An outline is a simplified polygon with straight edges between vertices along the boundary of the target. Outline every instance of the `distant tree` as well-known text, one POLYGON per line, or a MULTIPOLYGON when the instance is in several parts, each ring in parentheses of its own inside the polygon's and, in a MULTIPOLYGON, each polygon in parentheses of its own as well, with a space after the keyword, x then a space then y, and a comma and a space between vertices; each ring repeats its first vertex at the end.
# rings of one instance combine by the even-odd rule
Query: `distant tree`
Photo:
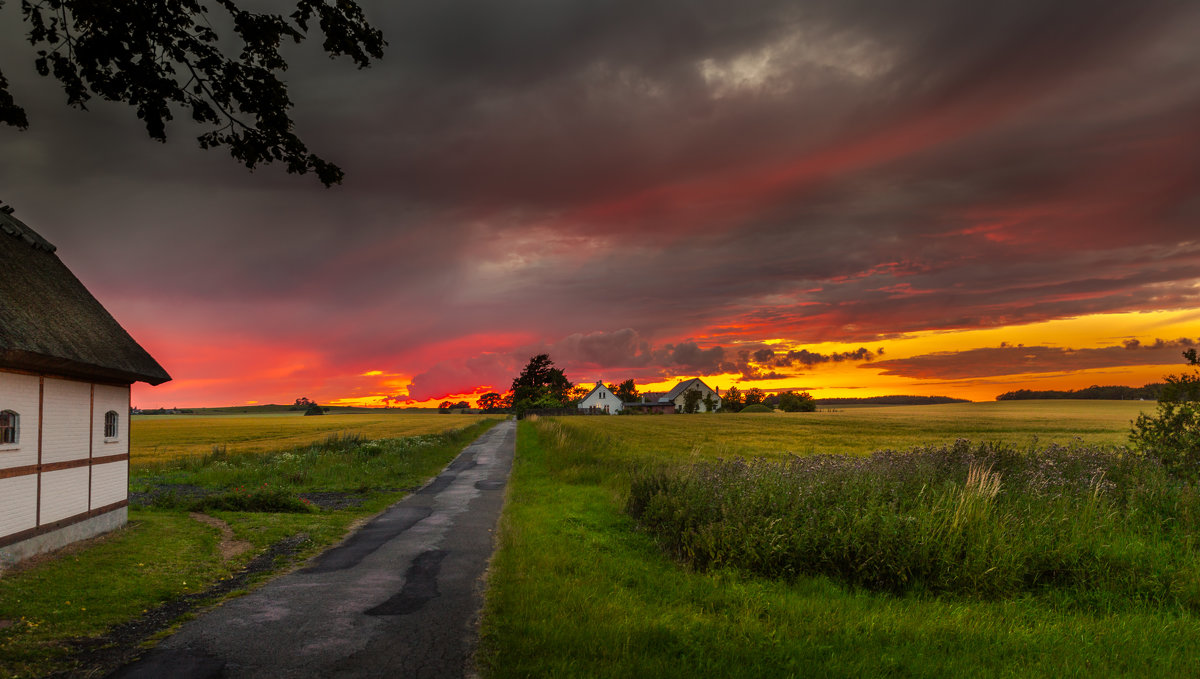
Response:
POLYGON ((453 403, 450 407, 452 409, 466 410, 470 408, 470 404, 464 400, 457 402, 453 403))
POLYGON ((743 401, 745 405, 749 405, 762 404, 764 400, 765 396, 764 392, 760 389, 756 387, 753 387, 745 392, 743 401))
POLYGON ((561 369, 555 368, 553 362, 547 354, 540 354, 532 357, 519 375, 512 380, 513 408, 520 414, 531 408, 544 408, 561 407, 569 402, 572 385, 561 369))
POLYGON ((739 411, 744 404, 742 393, 738 390, 736 386, 731 386, 722 397, 722 411, 735 413, 739 411))
POLYGON ((816 401, 809 393, 805 391, 797 393, 789 390, 779 394, 779 409, 785 412, 814 412, 816 409, 816 401))
POLYGON ((1200 480, 1200 369, 1200 357, 1195 349, 1188 349, 1182 355, 1193 369, 1191 373, 1167 376, 1153 416, 1145 414, 1139 415, 1133 426, 1130 436, 1131 443, 1140 450, 1159 459, 1172 472, 1191 481, 1200 480))
POLYGON ((513 393, 510 391, 504 394, 501 398, 499 404, 500 408, 505 409, 509 409, 513 408, 513 393))
MULTIPOLYGON (((370 26, 356 0, 298 0, 289 16, 245 10, 235 0, 164 2, 149 0, 98 2, 82 0, 48 0, 20 3, 29 43, 37 50, 33 66, 41 76, 52 76, 62 84, 68 105, 85 110, 92 96, 133 105, 150 138, 165 142, 167 123, 179 112, 210 129, 197 138, 202 149, 226 146, 234 159, 251 169, 262 163, 283 162, 290 173, 314 172, 325 186, 342 181, 342 169, 312 153, 295 133, 287 84, 278 76, 289 66, 279 50, 288 42, 300 43, 309 37, 311 23, 325 36, 321 48, 331 56, 348 56, 362 69, 381 56, 385 42, 380 31, 370 26), (232 25, 232 31, 219 36, 213 26, 232 25), (209 18, 210 3, 227 15, 209 18)), ((10 93, 7 80, 0 73, 0 123, 24 129, 29 125, 26 113, 10 93)))
POLYGON ((447 400, 440 403, 438 407, 439 411, 443 413, 448 413, 454 404, 447 400))
POLYGON ((306 408, 314 403, 308 397, 300 397, 294 400, 294 406, 304 408, 306 408))
POLYGON ((315 402, 311 402, 307 408, 304 413, 305 416, 320 415, 325 415, 326 409, 321 407, 320 405, 315 402))
POLYGON ((623 381, 614 388, 611 384, 609 387, 622 403, 627 403, 640 402, 641 397, 636 387, 634 380, 632 378, 623 381))
POLYGON ((684 397, 683 412, 687 414, 692 414, 697 412, 702 396, 699 390, 693 389, 689 389, 684 392, 684 397))
POLYGON ((495 392, 487 392, 478 399, 477 404, 480 409, 488 411, 498 410, 500 407, 501 397, 499 393, 495 392))

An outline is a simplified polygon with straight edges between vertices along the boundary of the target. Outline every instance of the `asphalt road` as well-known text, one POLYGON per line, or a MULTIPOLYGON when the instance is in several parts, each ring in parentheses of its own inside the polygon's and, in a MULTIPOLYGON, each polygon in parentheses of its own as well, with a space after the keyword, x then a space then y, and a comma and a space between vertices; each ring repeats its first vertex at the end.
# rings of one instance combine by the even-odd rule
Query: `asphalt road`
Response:
POLYGON ((376 517, 338 546, 317 557, 304 568, 279 578, 247 595, 230 601, 186 624, 140 660, 109 675, 115 679, 210 678, 462 677, 466 672, 477 641, 477 623, 482 601, 482 576, 493 549, 493 538, 515 449, 515 422, 506 420, 473 442, 433 481, 376 517))

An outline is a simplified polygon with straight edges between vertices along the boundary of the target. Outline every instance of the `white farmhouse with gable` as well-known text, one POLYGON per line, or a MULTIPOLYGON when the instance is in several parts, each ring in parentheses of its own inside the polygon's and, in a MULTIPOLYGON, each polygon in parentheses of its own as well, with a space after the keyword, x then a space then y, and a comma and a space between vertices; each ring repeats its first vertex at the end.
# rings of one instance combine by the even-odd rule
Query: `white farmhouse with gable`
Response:
POLYGON ((691 391, 696 391, 700 393, 700 400, 697 406, 697 412, 708 412, 708 408, 705 402, 706 395, 713 405, 712 411, 718 410, 721 406, 721 399, 717 392, 711 388, 698 378, 693 378, 679 383, 669 392, 664 396, 658 399, 659 402, 669 402, 675 405, 677 412, 682 412, 685 404, 686 392, 691 391))
POLYGON ((55 255, 55 247, 10 214, 10 208, 0 208, 0 566, 120 527, 127 522, 131 382, 140 381, 155 385, 171 380, 169 375, 114 319, 55 255))
POLYGON ((598 408, 609 414, 614 414, 619 413, 622 409, 623 405, 620 399, 599 380, 595 386, 579 403, 578 408, 584 410, 591 408, 598 408))

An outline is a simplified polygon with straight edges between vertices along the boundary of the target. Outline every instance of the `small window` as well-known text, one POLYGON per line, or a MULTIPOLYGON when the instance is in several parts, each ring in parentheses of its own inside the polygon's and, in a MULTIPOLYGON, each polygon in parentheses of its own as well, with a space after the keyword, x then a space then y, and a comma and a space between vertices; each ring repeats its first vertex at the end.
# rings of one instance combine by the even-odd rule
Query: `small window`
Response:
POLYGON ((19 440, 19 415, 15 412, 11 410, 0 411, 0 445, 7 444, 16 444, 19 440))
POLYGON ((113 411, 109 411, 105 413, 104 428, 104 437, 107 439, 115 439, 118 435, 118 423, 119 421, 117 412, 113 411))
POLYGON ((599 391, 599 398, 601 399, 605 399, 606 395, 606 392, 601 391, 600 393, 599 391))

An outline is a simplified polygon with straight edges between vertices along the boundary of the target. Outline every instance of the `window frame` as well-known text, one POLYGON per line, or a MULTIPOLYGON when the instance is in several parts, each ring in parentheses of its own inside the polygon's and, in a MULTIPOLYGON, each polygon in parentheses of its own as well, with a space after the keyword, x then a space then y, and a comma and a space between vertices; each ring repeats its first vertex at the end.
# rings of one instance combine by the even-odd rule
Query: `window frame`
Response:
POLYGON ((4 409, 0 411, 0 448, 14 448, 20 445, 20 414, 13 410, 9 409, 4 409))
POLYGON ((116 410, 109 410, 104 415, 104 428, 103 432, 105 441, 115 441, 119 440, 119 431, 120 417, 116 410))

